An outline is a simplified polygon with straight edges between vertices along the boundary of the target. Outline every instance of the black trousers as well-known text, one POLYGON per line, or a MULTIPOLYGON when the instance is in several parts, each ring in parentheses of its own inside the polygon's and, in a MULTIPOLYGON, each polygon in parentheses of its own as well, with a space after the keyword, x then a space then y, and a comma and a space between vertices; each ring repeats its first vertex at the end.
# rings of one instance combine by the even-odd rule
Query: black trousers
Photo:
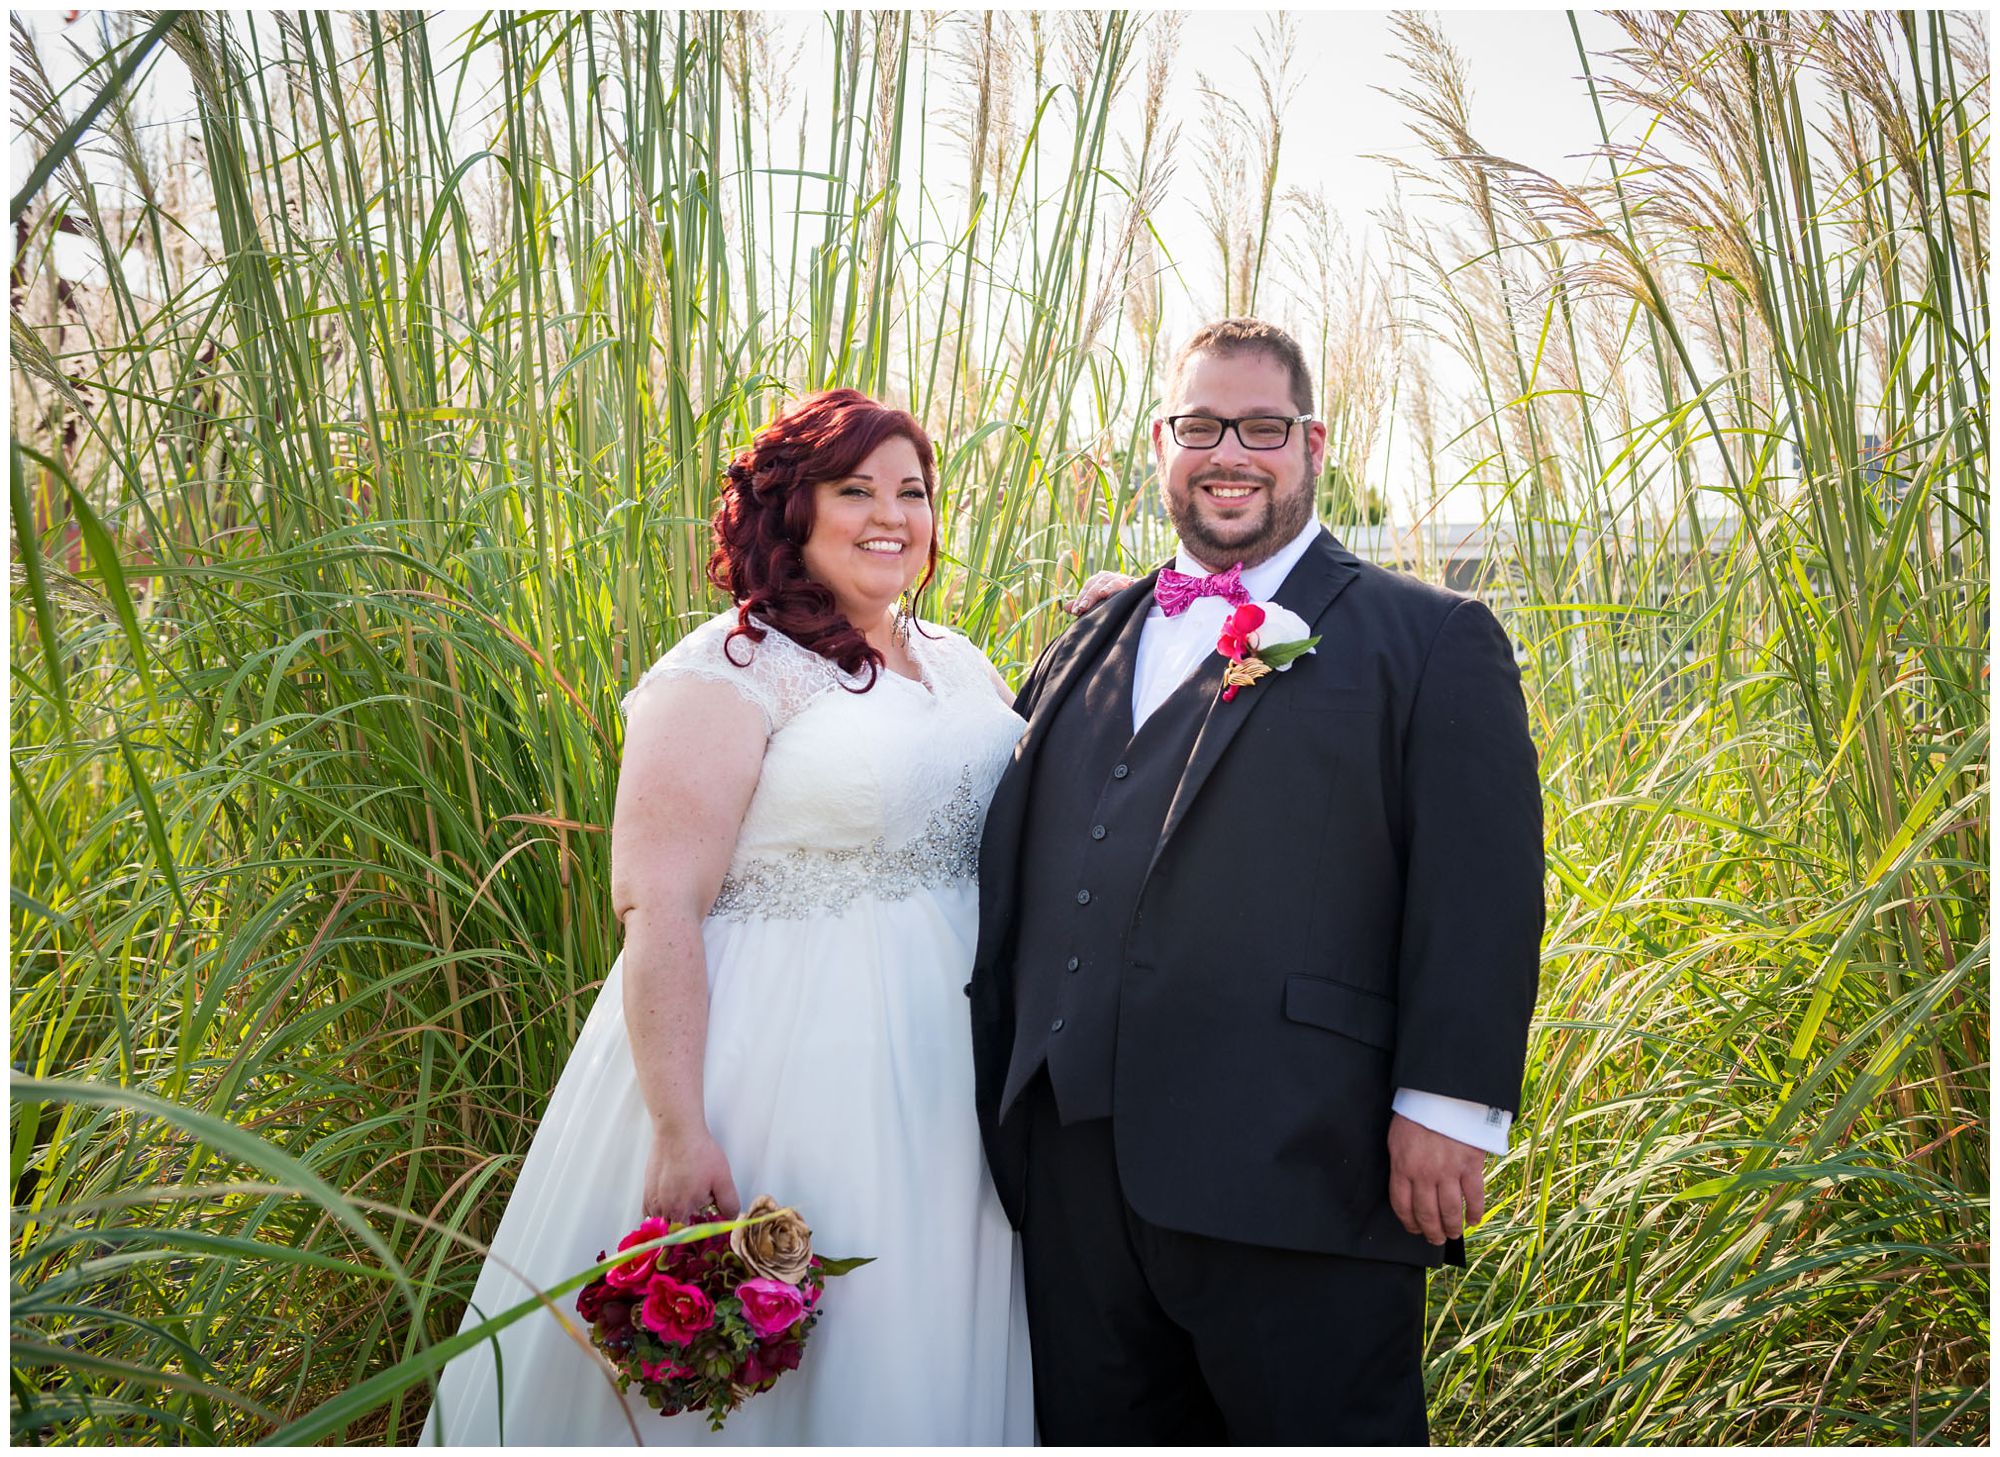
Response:
POLYGON ((1040 1440, 1047 1445, 1320 1444, 1426 1445, 1428 1436, 1421 1368, 1425 1270, 1413 1265, 1261 1247, 1167 1230, 1140 1218, 1122 1196, 1108 1118, 1061 1125, 1045 1074, 1041 1074, 1009 1115, 1030 1120, 1023 1253, 1040 1440))

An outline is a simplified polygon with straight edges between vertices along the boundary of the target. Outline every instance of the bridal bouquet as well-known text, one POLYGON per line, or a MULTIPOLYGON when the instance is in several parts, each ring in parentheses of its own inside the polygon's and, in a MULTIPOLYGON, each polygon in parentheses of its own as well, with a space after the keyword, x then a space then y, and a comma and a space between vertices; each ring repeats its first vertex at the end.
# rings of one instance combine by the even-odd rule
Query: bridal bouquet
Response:
MULTIPOLYGON (((614 1265, 579 1291, 575 1307, 591 1328, 591 1341, 615 1366, 621 1391, 637 1386, 647 1403, 666 1416, 703 1409, 715 1431, 747 1397, 770 1389, 784 1372, 798 1368, 808 1335, 817 1318, 825 1280, 869 1262, 866 1258, 826 1260, 812 1252, 810 1230, 797 1211, 781 1207, 767 1194, 756 1197, 736 1229, 644 1251, 614 1265)), ((618 1242, 620 1252, 696 1226, 649 1217, 618 1242)))

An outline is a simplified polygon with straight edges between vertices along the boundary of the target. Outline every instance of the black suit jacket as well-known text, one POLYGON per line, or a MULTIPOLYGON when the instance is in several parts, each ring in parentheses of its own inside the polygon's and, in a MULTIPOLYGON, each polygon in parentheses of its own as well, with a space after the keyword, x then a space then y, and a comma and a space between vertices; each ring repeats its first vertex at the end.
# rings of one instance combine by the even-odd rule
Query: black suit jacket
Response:
MULTIPOLYGON (((1253 1243, 1432 1264, 1449 1257, 1401 1228, 1389 1207, 1386 1135, 1394 1089, 1405 1086, 1517 1110, 1544 915, 1541 796, 1518 670, 1506 635, 1484 604, 1360 561, 1323 530, 1274 595, 1322 636, 1316 652, 1221 702, 1222 657, 1205 661, 1209 709, 1169 809, 1123 940, 1112 1119, 1121 1182, 1136 1213, 1167 1228, 1253 1243)), ((1042 654, 1015 704, 1029 724, 990 805, 982 849, 980 926, 971 988, 978 1107, 997 1190, 1017 1227, 1023 1215, 1024 1121, 998 1104, 1014 1038, 1013 926, 1034 908, 1015 903, 1029 780, 1051 716, 1093 670, 1131 614, 1151 607, 1152 575, 1085 615, 1042 654)))

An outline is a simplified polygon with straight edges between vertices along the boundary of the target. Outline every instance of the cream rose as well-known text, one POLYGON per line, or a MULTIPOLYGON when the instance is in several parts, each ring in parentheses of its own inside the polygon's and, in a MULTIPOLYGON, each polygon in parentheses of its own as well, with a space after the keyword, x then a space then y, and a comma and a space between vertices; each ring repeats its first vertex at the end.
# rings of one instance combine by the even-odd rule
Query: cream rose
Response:
POLYGON ((760 1193, 744 1212, 745 1219, 773 1215, 760 1223, 736 1228, 730 1235, 730 1248, 754 1276, 762 1276, 792 1284, 798 1283, 808 1271, 812 1254, 810 1229, 796 1210, 779 1206, 772 1196, 760 1193))

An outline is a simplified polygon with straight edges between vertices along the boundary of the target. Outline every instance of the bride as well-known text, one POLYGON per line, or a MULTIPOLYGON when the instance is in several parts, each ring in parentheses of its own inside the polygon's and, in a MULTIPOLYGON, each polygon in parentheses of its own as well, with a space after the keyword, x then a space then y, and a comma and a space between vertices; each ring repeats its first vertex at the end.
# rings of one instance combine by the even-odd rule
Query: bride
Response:
MULTIPOLYGON (((616 1389, 590 1350, 541 1309, 453 1359, 441 1375, 423 1443, 597 1445, 643 1443, 996 1445, 1032 1441, 1030 1367, 1017 1243, 988 1180, 976 1122, 965 984, 975 949, 978 845, 988 801, 1022 729, 1000 675, 967 640, 896 608, 936 570, 935 458, 917 420, 846 389, 798 401, 733 464, 715 514, 710 577, 737 606, 700 626, 650 667, 623 702, 628 726, 612 829, 612 894, 626 937, 538 1127, 473 1292, 462 1330, 592 1263, 646 1214, 685 1219, 712 1202, 728 1217, 762 1192, 802 1211, 820 1252, 874 1261, 831 1283, 804 1364, 735 1412, 719 1435, 696 1412, 666 1418, 616 1389)), ((578 1328, 571 1295, 556 1304, 578 1328)))

